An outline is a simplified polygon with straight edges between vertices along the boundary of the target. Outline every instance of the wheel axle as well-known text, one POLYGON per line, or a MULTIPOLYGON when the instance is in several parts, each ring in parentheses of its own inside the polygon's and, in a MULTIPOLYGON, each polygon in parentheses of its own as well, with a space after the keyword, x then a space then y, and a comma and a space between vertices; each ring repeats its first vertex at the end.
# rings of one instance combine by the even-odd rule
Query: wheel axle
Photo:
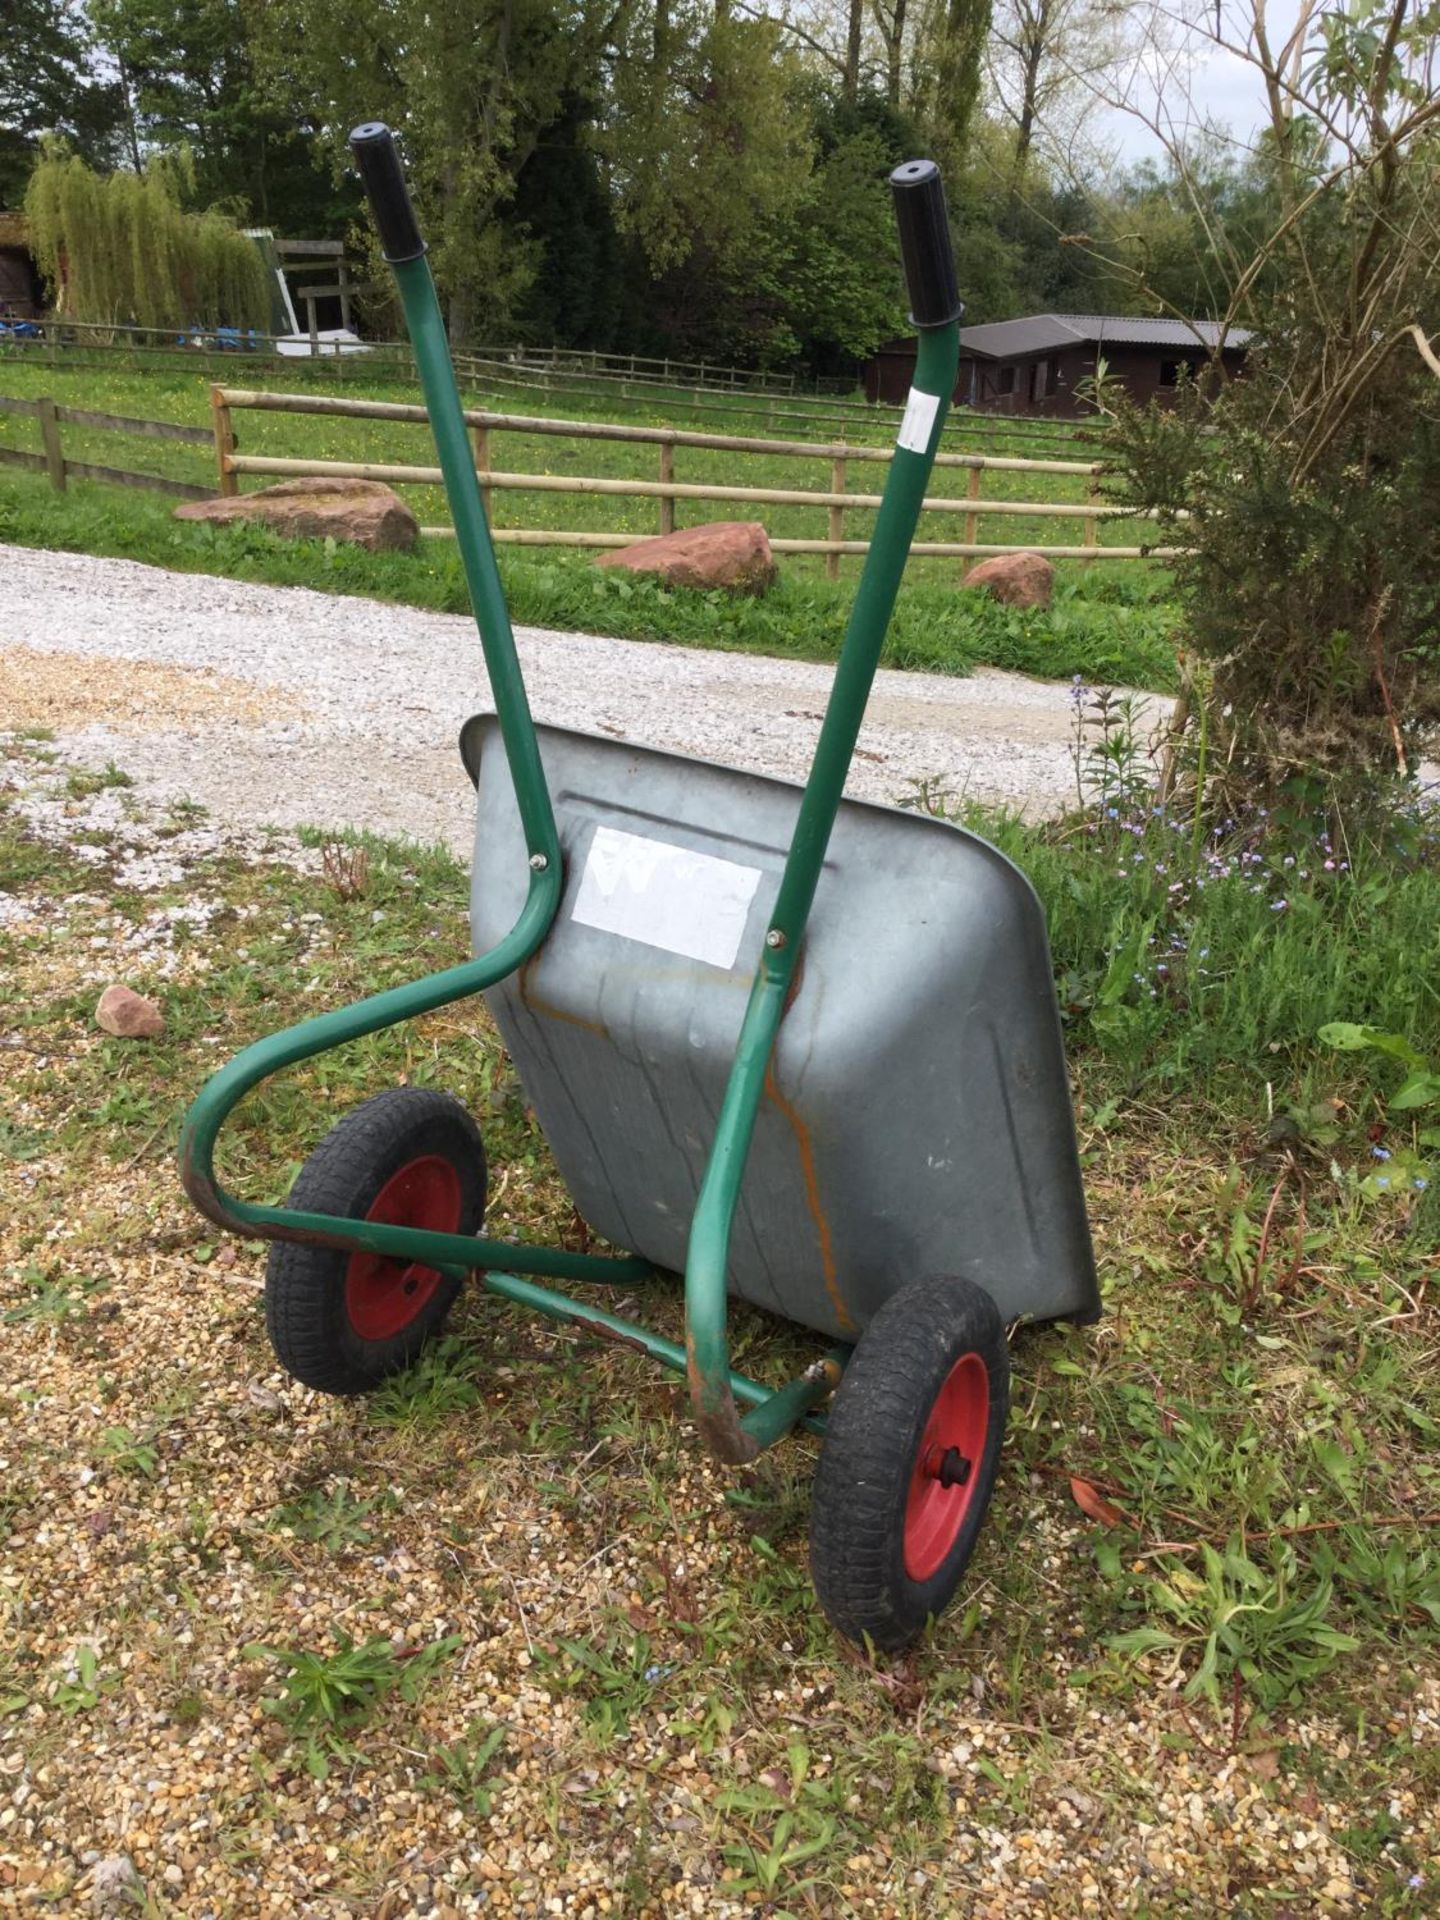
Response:
POLYGON ((955 1446, 944 1448, 932 1446, 927 1453, 922 1469, 926 1478, 938 1480, 943 1487, 951 1488, 965 1485, 969 1480, 974 1464, 955 1446))

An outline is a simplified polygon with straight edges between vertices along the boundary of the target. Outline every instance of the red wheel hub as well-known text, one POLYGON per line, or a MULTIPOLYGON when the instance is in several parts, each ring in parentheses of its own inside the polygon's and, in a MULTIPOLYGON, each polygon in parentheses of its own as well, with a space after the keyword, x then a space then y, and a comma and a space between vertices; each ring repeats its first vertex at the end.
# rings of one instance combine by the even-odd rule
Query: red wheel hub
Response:
POLYGON ((904 1530, 904 1560, 907 1577, 922 1582, 937 1573, 954 1546, 971 1505, 986 1442, 989 1420, 989 1375, 982 1355, 971 1351, 956 1361, 935 1398, 921 1439, 907 1497, 904 1530))
MULTIPOLYGON (((437 1270, 399 1259, 359 1252, 350 1255, 346 1275, 346 1310, 355 1333, 365 1340, 385 1340, 395 1335, 411 1323, 430 1298, 441 1278, 437 1270)), ((365 1217, 369 1220, 446 1232, 458 1231, 462 1206, 461 1179, 452 1165, 439 1155, 426 1155, 407 1162, 385 1183, 365 1217)))

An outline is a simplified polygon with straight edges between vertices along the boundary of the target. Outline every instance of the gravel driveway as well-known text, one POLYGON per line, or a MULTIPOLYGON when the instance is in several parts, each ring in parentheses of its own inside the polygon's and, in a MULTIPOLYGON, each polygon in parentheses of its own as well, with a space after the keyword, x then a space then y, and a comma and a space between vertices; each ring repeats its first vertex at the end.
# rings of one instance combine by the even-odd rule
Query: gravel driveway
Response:
MULTIPOLYGON (((0 545, 0 701, 6 724, 51 726, 68 755, 91 765, 114 759, 154 798, 191 797, 229 823, 366 827, 469 850, 472 796, 453 743, 466 716, 488 704, 488 681, 471 621, 373 601, 169 572, 132 562, 0 545)), ((832 675, 829 666, 522 627, 517 634, 536 718, 803 779, 832 675)), ((849 786, 854 795, 894 802, 926 780, 943 789, 1040 813, 1061 805, 1072 790, 1069 688, 984 669, 969 679, 882 670, 878 677, 849 786)))

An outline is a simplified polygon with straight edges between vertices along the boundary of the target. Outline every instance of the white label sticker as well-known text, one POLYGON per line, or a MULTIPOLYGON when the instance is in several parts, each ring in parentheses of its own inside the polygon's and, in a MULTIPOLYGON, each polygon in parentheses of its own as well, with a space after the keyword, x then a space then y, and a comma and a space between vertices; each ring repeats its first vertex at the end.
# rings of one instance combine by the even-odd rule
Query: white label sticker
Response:
POLYGON ((899 448, 921 454, 927 451, 939 404, 939 396, 930 394, 913 387, 910 391, 896 442, 899 448))
POLYGON ((762 871, 688 849, 603 826, 595 831, 571 915, 574 922, 726 969, 733 968, 762 871))

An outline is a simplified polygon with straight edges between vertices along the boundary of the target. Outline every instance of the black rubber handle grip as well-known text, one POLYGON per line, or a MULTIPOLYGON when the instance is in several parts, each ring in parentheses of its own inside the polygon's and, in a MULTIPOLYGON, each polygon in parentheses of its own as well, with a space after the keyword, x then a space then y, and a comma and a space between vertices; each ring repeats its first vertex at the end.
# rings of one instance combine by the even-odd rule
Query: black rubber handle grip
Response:
POLYGON ((921 159, 900 164, 890 176, 906 281, 915 325, 921 329, 939 328, 959 319, 964 309, 959 297, 942 180, 935 162, 921 159))
POLYGON ((388 126, 379 121, 364 123, 352 129, 348 143, 368 199, 372 217, 386 261, 392 265, 415 260, 427 252, 409 195, 394 136, 388 126))

